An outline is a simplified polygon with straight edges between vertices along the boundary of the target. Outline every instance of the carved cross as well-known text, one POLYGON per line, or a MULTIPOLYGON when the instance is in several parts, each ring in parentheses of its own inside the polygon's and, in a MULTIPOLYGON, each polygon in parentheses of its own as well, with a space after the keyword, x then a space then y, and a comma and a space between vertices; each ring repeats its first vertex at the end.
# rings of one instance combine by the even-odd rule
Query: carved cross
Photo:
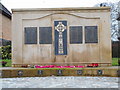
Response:
POLYGON ((59 32, 63 32, 66 28, 67 27, 63 25, 62 22, 58 22, 60 23, 54 28, 59 32))
POLYGON ((59 40, 58 44, 59 42, 58 47, 58 52, 59 54, 63 54, 64 53, 63 50, 63 38, 62 31, 63 33, 66 28, 67 27, 63 25, 62 22, 59 22, 57 26, 55 28, 59 33, 59 40))

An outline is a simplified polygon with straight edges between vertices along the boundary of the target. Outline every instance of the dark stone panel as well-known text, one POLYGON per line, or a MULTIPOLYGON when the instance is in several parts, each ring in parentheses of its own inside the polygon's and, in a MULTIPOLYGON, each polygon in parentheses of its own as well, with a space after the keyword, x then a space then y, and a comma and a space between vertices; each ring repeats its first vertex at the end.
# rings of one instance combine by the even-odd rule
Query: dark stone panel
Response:
POLYGON ((38 70, 38 75, 43 75, 43 70, 38 70))
POLYGON ((57 70, 57 75, 62 75, 63 71, 61 70, 57 70))
POLYGON ((85 43, 98 43, 98 30, 97 26, 85 26, 85 43))
POLYGON ((25 31, 25 42, 23 43, 28 44, 37 44, 37 27, 26 27, 23 29, 25 29, 24 33, 25 31))
MULTIPOLYGON (((61 54, 59 54, 59 33, 55 28, 54 32, 55 38, 54 36, 55 41, 54 45, 55 43, 55 55, 67 55, 67 28, 63 31, 65 32, 62 32, 63 38, 63 53, 61 54)), ((68 21, 54 21, 54 27, 55 27, 60 23, 58 22, 62 22, 63 25, 67 27, 67 22, 68 21)))
POLYGON ((39 41, 40 39, 39 43, 42 44, 52 44, 52 27, 39 27, 39 41))
POLYGON ((103 73, 103 71, 101 70, 97 70, 97 75, 102 75, 103 73))
POLYGON ((81 70, 77 70, 77 74, 80 75, 84 74, 83 73, 83 71, 81 70))
POLYGON ((77 44, 82 43, 82 26, 70 26, 70 44, 77 44))
POLYGON ((23 71, 21 70, 18 71, 18 76, 22 76, 23 75, 23 71))

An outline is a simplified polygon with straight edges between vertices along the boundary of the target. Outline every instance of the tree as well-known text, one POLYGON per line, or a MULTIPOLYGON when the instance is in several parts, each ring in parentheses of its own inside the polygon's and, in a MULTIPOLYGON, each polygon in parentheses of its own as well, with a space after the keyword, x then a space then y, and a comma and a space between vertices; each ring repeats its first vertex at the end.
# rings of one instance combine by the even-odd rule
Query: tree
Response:
POLYGON ((118 29, 118 21, 116 20, 118 16, 118 2, 113 3, 109 2, 102 2, 104 3, 99 3, 94 6, 99 7, 103 7, 107 6, 111 7, 111 37, 112 41, 117 41, 118 39, 117 40, 119 30, 118 29))

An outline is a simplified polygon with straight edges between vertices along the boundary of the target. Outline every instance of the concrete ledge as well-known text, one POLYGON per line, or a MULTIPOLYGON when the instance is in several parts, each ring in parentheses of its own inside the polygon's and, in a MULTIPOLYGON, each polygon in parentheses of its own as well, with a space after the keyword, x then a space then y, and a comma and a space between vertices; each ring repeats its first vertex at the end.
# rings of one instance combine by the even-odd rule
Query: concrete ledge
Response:
POLYGON ((120 77, 120 70, 117 68, 111 68, 103 67, 105 68, 100 67, 102 68, 38 68, 40 69, 32 68, 14 68, 2 69, 1 76, 2 78, 6 78, 21 77, 40 77, 51 76, 55 75, 53 76, 103 76, 116 77, 120 77))

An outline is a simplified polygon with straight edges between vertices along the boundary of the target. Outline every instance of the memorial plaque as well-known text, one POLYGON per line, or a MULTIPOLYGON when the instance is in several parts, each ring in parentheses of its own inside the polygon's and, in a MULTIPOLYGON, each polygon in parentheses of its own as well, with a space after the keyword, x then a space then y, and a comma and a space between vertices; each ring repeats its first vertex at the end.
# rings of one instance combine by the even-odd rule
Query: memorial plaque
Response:
POLYGON ((39 43, 42 44, 52 44, 52 27, 39 27, 39 41, 40 39, 39 43))
POLYGON ((98 43, 98 30, 97 26, 85 26, 85 43, 98 43))
POLYGON ((83 71, 81 70, 77 70, 77 74, 80 75, 84 74, 83 73, 83 71))
POLYGON ((67 55, 67 21, 54 21, 54 30, 55 28, 54 32, 55 46, 55 55, 67 55))
POLYGON ((70 26, 70 44, 75 44, 82 43, 82 26, 70 26))
POLYGON ((62 72, 64 71, 60 70, 57 70, 57 75, 62 75, 62 72))
POLYGON ((103 73, 103 71, 101 70, 97 70, 97 75, 102 75, 103 73))
POLYGON ((22 76, 23 75, 23 71, 21 70, 18 71, 18 76, 22 76))
POLYGON ((43 70, 38 70, 38 75, 43 75, 43 70))
POLYGON ((37 44, 37 27, 26 27, 24 28, 25 30, 24 29, 25 35, 25 42, 23 43, 28 44, 37 44))

